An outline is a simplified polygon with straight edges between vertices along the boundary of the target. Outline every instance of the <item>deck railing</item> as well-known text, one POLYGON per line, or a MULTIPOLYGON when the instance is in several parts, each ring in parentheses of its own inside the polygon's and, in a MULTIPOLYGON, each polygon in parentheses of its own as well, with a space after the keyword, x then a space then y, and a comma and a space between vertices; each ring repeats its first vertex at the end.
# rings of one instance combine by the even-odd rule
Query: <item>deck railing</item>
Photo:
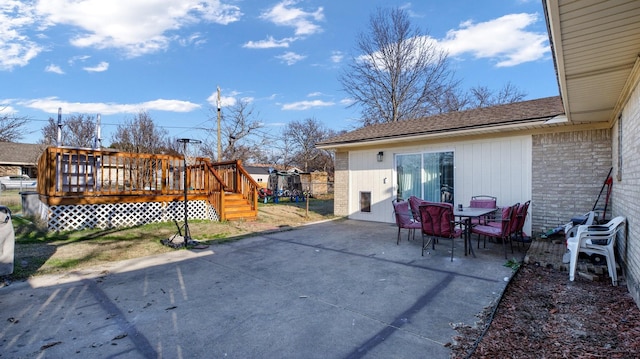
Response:
POLYGON ((79 204, 94 204, 132 202, 183 201, 186 187, 188 200, 207 199, 224 221, 224 192, 232 192, 241 193, 251 204, 253 210, 257 210, 257 191, 258 185, 246 172, 239 161, 212 163, 207 158, 196 158, 194 163, 185 164, 182 156, 120 152, 116 151, 58 147, 48 147, 39 159, 37 191, 42 202, 48 205, 79 204))
POLYGON ((221 183, 225 184, 224 192, 241 193, 243 198, 247 200, 250 203, 252 211, 257 211, 258 201, 258 191, 259 185, 246 171, 242 166, 242 162, 238 160, 234 161, 220 162, 210 164, 212 169, 212 173, 216 173, 221 183))

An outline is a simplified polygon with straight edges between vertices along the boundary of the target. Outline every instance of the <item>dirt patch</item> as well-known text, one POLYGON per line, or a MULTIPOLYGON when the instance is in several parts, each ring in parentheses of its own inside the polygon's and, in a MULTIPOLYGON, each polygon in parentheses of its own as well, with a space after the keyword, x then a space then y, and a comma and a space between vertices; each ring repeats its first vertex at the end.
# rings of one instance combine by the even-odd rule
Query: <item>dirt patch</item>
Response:
POLYGON ((640 348, 640 310, 624 286, 612 286, 610 282, 594 282, 583 280, 569 282, 567 273, 530 264, 522 266, 509 284, 495 313, 489 308, 479 315, 479 321, 474 325, 458 325, 454 328, 459 332, 452 346, 453 358, 556 358, 579 357, 602 358, 636 358, 640 348), (490 323, 486 333, 482 336, 486 323, 490 323))

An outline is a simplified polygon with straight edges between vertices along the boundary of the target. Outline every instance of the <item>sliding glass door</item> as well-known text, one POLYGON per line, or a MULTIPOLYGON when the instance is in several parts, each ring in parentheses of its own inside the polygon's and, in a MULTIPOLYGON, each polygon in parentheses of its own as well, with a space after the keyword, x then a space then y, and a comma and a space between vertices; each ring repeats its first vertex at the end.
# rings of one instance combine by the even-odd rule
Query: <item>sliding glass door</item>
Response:
POLYGON ((454 203, 453 191, 454 177, 453 158, 454 160, 453 152, 427 152, 429 153, 411 154, 402 154, 396 155, 396 163, 397 181, 398 187, 397 196, 399 200, 406 200, 412 195, 429 201, 454 203))

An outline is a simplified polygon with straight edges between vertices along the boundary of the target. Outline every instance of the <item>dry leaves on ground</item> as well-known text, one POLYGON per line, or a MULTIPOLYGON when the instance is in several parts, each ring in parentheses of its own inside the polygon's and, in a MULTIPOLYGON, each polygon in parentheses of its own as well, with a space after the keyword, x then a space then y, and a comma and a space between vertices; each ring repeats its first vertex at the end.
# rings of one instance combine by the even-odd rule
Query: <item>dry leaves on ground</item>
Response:
POLYGON ((575 282, 569 282, 567 273, 530 264, 522 267, 509 284, 495 313, 490 309, 480 315, 480 320, 477 326, 462 325, 455 328, 459 333, 452 348, 454 358, 557 358, 578 357, 601 358, 637 358, 640 350, 640 311, 625 286, 612 286, 610 281, 593 282, 578 278, 575 282), (476 343, 486 322, 491 324, 482 338, 476 343))

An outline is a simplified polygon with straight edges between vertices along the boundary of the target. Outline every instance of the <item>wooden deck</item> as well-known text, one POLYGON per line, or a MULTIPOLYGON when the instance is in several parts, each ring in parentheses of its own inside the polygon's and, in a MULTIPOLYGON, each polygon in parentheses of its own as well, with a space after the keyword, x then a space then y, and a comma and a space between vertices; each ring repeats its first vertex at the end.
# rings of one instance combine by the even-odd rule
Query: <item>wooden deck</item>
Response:
POLYGON ((187 200, 206 200, 216 211, 221 221, 239 219, 255 219, 257 215, 258 185, 244 169, 240 161, 233 161, 214 163, 205 158, 196 158, 194 162, 186 165, 182 156, 132 153, 115 151, 60 147, 48 147, 38 160, 38 185, 37 190, 40 201, 48 206, 153 202, 176 202, 185 200, 185 187, 187 200))

